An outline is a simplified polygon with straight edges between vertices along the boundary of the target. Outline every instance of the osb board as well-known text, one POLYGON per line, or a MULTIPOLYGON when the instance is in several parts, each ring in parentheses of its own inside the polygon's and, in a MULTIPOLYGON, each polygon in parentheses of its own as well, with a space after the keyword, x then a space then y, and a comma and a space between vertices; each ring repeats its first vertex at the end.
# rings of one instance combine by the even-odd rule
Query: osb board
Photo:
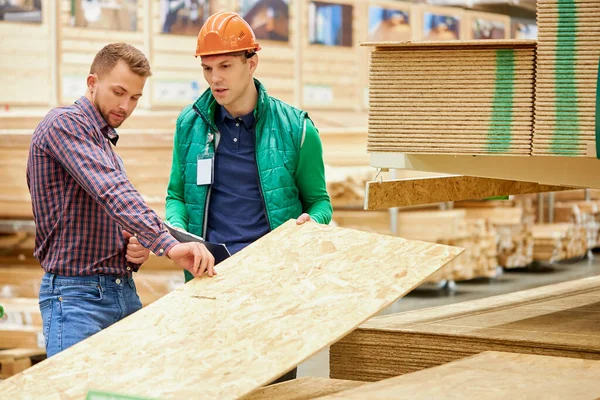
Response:
POLYGON ((569 358, 495 352, 485 352, 478 355, 436 367, 365 385, 357 388, 327 396, 322 399, 397 399, 401 398, 422 399, 432 399, 436 398, 453 399, 476 398, 482 400, 508 398, 539 398, 542 393, 543 399, 590 399, 600 397, 600 382, 597 377, 600 372, 600 361, 581 360, 569 358))
POLYGON ((0 77, 0 104, 12 106, 47 106, 54 101, 53 81, 51 64, 54 62, 52 58, 51 26, 50 19, 52 2, 48 0, 42 0, 42 23, 26 23, 2 21, 0 25, 0 68, 1 72, 0 77))
POLYGON ((441 202, 477 199, 498 196, 566 190, 574 188, 557 186, 541 185, 537 183, 467 176, 451 176, 449 177, 442 177, 407 179, 381 182, 368 182, 366 191, 365 208, 371 210, 394 207, 399 207, 441 202))
POLYGON ((163 398, 237 398, 275 379, 321 349, 331 344, 392 302, 408 292, 443 265, 460 254, 460 249, 308 223, 298 227, 293 219, 219 265, 217 277, 196 279, 147 307, 90 338, 4 382, 1 398, 37 397, 69 399, 82 398, 89 389, 163 398), (55 372, 58 367, 62 372, 58 377, 55 372), (52 386, 47 385, 47 379, 52 379, 52 386))
POLYGON ((243 396, 243 400, 309 400, 355 388, 364 385, 364 382, 341 380, 313 377, 303 377, 289 381, 264 387, 256 390, 247 396, 243 396))

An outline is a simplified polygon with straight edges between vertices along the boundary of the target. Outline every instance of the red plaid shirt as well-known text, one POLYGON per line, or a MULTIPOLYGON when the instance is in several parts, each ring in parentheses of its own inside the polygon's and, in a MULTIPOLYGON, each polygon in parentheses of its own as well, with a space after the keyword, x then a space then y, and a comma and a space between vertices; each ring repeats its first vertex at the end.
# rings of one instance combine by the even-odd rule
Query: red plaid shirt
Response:
POLYGON ((128 275, 139 269, 139 265, 127 264, 125 257, 127 243, 123 235, 123 230, 136 234, 141 244, 158 255, 164 255, 178 242, 167 232, 158 215, 146 205, 141 196, 127 179, 122 162, 111 146, 118 138, 116 131, 108 125, 96 108, 86 97, 81 97, 74 105, 56 108, 50 111, 34 131, 27 166, 27 181, 31 195, 36 231, 35 255, 45 271, 66 276, 101 274, 128 275))

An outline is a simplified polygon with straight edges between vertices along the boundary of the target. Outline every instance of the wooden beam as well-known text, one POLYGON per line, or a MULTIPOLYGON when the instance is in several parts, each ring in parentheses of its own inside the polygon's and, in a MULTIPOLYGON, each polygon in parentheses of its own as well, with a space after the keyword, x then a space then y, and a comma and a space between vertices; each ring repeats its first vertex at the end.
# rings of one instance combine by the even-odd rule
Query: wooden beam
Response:
POLYGON ((458 248, 310 223, 299 226, 291 220, 220 264, 217 277, 195 279, 107 329, 3 382, 2 390, 6 398, 25 397, 58 397, 66 393, 71 398, 83 398, 89 389, 158 398, 195 398, 200 392, 204 398, 233 399, 245 395, 289 371, 317 352, 346 335, 360 324, 417 286, 427 277, 462 252, 458 248))
POLYGON ((365 382, 341 380, 315 377, 303 377, 289 381, 264 387, 256 390, 249 395, 243 398, 243 400, 301 400, 314 399, 362 386, 365 382))
POLYGON ((367 182, 365 201, 365 210, 373 210, 454 201, 478 199, 483 199, 488 197, 570 190, 575 189, 571 187, 543 185, 538 183, 470 176, 449 176, 445 177, 437 177, 405 179, 377 182, 367 182))
POLYGON ((566 398, 573 399, 597 398, 600 391, 600 382, 597 378, 600 373, 600 361, 534 355, 497 352, 488 352, 432 368, 361 386, 357 388, 327 396, 322 399, 395 399, 406 398, 417 399, 450 398, 454 399, 469 398, 476 398, 481 400, 503 398, 538 398, 541 393, 546 393, 545 397, 556 399, 566 398))

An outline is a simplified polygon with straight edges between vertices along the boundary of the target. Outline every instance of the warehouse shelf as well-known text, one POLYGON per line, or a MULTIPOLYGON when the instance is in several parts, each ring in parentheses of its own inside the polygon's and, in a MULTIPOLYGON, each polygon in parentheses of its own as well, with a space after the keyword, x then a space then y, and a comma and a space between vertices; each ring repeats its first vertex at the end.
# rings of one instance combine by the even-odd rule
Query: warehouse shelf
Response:
POLYGON ((521 181, 552 185, 572 186, 588 188, 600 189, 600 176, 596 172, 600 167, 600 159, 587 157, 545 156, 499 156, 428 154, 415 154, 375 152, 370 154, 370 162, 373 167, 384 169, 405 169, 429 172, 466 175, 491 178, 517 180, 521 181))

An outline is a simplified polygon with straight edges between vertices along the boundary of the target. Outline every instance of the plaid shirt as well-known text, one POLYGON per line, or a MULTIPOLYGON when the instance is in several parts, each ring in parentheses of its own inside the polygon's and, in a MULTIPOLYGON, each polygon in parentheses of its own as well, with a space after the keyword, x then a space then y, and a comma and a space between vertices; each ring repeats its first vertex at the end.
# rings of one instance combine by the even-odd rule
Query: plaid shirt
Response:
POLYGON ((94 105, 86 97, 82 97, 71 106, 55 108, 49 112, 34 131, 27 166, 27 180, 32 200, 34 218, 36 225, 35 257, 39 260, 44 271, 66 276, 75 276, 99 274, 128 275, 139 269, 139 265, 129 264, 125 258, 127 242, 122 234, 123 229, 136 235, 141 244, 158 255, 164 255, 178 242, 167 232, 160 218, 144 202, 141 196, 127 179, 122 162, 111 146, 119 139, 116 131, 108 125, 94 105))

